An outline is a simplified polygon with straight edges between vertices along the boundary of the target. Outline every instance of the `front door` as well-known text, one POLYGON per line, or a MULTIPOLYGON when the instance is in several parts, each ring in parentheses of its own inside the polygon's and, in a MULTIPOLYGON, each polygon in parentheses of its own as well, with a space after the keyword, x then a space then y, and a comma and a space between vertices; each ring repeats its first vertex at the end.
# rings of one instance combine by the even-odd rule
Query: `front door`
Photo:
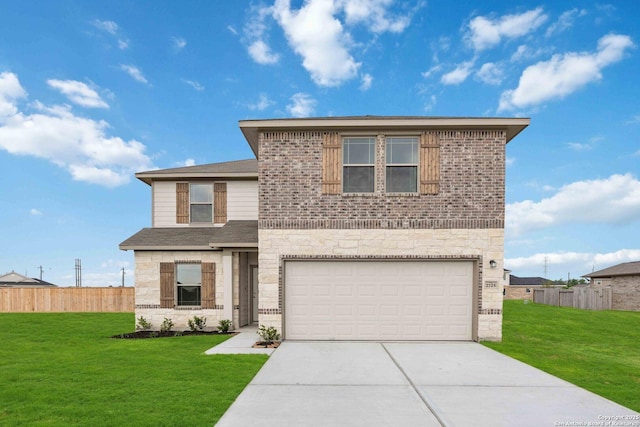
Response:
POLYGON ((250 312, 250 323, 258 323, 258 266, 254 265, 250 265, 250 284, 249 288, 250 312))

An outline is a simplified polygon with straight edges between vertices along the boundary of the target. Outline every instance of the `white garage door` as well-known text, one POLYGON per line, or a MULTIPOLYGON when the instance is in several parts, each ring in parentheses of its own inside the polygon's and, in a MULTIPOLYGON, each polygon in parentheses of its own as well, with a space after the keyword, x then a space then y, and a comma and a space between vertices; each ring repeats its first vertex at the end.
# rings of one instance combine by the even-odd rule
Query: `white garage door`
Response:
POLYGON ((284 339, 319 340, 472 340, 473 263, 466 261, 286 261, 285 266, 285 312, 284 339))

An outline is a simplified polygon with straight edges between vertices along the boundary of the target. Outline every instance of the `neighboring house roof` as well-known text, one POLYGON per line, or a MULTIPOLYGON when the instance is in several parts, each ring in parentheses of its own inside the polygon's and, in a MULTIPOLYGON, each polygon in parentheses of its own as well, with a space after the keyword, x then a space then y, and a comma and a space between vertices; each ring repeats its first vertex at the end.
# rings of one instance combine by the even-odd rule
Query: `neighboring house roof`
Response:
POLYGON ((0 287, 57 287, 57 285, 39 279, 27 277, 13 271, 0 277, 0 287))
POLYGON ((305 129, 314 130, 328 129, 340 131, 356 131, 382 129, 386 131, 400 130, 404 131, 429 129, 482 130, 505 130, 507 143, 530 124, 530 118, 498 118, 476 117, 437 117, 415 116, 349 116, 344 117, 298 118, 255 120, 245 120, 239 121, 239 126, 254 153, 258 156, 258 135, 260 131, 288 131, 305 129))
POLYGON ((620 264, 604 269, 587 274, 586 274, 581 277, 598 278, 618 276, 636 275, 640 275, 640 261, 633 262, 629 262, 620 264))
POLYGON ((518 286, 541 286, 546 283, 555 284, 555 282, 549 280, 541 277, 521 277, 510 275, 510 279, 509 284, 513 286, 513 285, 518 286))
POLYGON ((223 227, 181 227, 159 228, 144 228, 123 242, 118 246, 123 250, 196 250, 231 247, 257 247, 258 241, 258 222, 254 220, 232 221, 227 222, 223 227))
POLYGON ((142 181, 150 185, 153 180, 178 179, 185 180, 193 178, 227 178, 231 177, 244 178, 257 178, 257 174, 258 168, 256 159, 241 160, 184 167, 154 170, 136 173, 135 176, 142 181))

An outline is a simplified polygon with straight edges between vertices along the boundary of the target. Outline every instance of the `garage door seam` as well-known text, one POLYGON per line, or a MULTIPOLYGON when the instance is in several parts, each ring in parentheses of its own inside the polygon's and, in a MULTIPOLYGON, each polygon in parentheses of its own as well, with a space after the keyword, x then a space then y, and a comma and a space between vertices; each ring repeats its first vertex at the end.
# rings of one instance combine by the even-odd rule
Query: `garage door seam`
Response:
POLYGON ((447 427, 448 425, 441 417, 432 405, 428 401, 419 391, 416 386, 387 348, 384 343, 380 343, 380 344, 396 366, 400 371, 406 379, 427 408, 437 420, 442 427, 447 427))

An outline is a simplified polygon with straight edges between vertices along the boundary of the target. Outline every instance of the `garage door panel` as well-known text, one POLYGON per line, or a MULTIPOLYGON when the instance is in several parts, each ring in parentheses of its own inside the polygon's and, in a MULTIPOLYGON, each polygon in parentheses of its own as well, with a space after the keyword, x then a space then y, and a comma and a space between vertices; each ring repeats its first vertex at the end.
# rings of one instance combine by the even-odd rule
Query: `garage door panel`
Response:
POLYGON ((441 262, 435 261, 288 261, 285 265, 285 339, 347 340, 471 340, 473 280, 473 263, 466 261, 441 262))

